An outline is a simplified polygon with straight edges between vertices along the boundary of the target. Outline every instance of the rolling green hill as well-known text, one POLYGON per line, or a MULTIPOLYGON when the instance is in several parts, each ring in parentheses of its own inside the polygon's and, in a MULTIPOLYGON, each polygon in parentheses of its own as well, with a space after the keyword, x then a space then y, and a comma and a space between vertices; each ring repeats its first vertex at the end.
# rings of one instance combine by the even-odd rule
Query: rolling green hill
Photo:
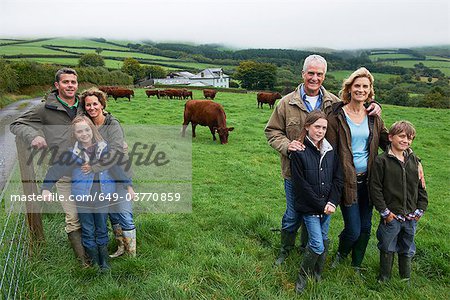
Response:
POLYGON ((78 39, 80 40, 55 38, 54 39, 18 41, 0 40, 0 57, 13 60, 22 59, 30 59, 42 63, 61 64, 71 66, 76 66, 81 55, 94 52, 98 49, 102 49, 100 53, 105 59, 106 68, 119 69, 122 65, 121 60, 129 57, 138 59, 142 64, 159 65, 165 67, 170 70, 183 69, 198 70, 206 68, 218 67, 214 64, 200 63, 193 61, 186 61, 186 60, 148 54, 131 50, 126 47, 126 42, 113 42, 114 44, 107 42, 102 42, 85 39, 78 39), (123 43, 123 47, 118 45, 123 43))

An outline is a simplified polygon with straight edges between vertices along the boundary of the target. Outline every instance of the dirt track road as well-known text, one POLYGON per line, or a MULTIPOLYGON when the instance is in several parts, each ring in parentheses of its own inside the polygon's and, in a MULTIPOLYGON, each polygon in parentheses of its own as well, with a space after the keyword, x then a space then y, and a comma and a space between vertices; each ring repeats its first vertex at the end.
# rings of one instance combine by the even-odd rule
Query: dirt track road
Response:
POLYGON ((16 148, 15 144, 14 135, 10 133, 9 128, 10 123, 18 116, 24 111, 29 109, 34 106, 40 103, 41 98, 36 98, 32 99, 20 100, 16 102, 11 104, 0 110, 0 195, 4 187, 17 160, 16 158, 17 154, 16 148))

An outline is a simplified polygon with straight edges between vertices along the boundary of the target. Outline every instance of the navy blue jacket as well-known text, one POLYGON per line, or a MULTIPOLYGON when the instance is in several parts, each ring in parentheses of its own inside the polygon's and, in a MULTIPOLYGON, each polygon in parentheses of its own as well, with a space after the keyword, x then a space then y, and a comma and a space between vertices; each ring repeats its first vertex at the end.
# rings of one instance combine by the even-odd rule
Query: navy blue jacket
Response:
POLYGON ((323 140, 320 152, 307 137, 304 142, 306 147, 304 151, 298 151, 290 153, 290 160, 294 198, 294 204, 295 210, 303 214, 323 214, 326 204, 330 202, 337 206, 340 200, 343 183, 343 177, 339 162, 338 156, 336 152, 326 139, 323 140))

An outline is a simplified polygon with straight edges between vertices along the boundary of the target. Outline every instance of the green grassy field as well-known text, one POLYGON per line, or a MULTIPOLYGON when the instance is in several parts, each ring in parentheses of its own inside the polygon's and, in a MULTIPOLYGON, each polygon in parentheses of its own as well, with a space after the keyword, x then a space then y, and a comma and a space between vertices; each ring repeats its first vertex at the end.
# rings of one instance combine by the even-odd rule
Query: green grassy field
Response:
POLYGON ((409 58, 413 59, 415 58, 411 55, 407 54, 402 54, 394 53, 392 54, 377 54, 369 55, 369 57, 372 61, 376 61, 386 59, 394 59, 405 58, 409 58))
MULTIPOLYGON (((177 61, 172 58, 165 57, 152 55, 138 52, 122 52, 105 50, 101 52, 101 56, 108 56, 119 57, 128 58, 126 57, 141 58, 151 60, 157 60, 172 61, 174 64, 177 61)), ((95 53, 95 50, 89 49, 66 49, 68 50, 83 54, 86 53, 95 53)))
POLYGON ((417 61, 413 60, 411 61, 407 60, 409 61, 390 61, 384 62, 382 63, 389 64, 394 66, 398 66, 406 68, 414 68, 415 63, 416 64, 421 63, 427 67, 431 68, 438 69, 443 72, 446 76, 450 76, 450 61, 448 62, 436 61, 417 61))
POLYGON ((0 55, 10 55, 31 54, 36 54, 61 55, 65 53, 59 51, 47 49, 40 46, 38 46, 30 44, 22 44, 24 45, 19 44, 17 44, 12 45, 8 45, 0 47, 0 55))
MULTIPOLYGON (((342 81, 350 76, 354 71, 355 70, 341 70, 337 71, 330 71, 326 73, 329 74, 333 75, 336 79, 338 81, 342 81)), ((387 74, 383 73, 371 73, 376 81, 387 81, 391 78, 394 78, 399 76, 397 75, 387 74)))
MULTIPOLYGON (((193 212, 185 214, 137 214, 138 256, 134 259, 125 257, 112 260, 112 272, 101 276, 91 269, 82 270, 77 265, 63 229, 63 215, 47 215, 44 219, 46 242, 39 252, 33 255, 27 276, 26 290, 21 296, 30 299, 295 299, 448 299, 449 291, 450 251, 448 213, 450 166, 450 141, 448 111, 383 105, 383 117, 387 125, 398 119, 407 119, 415 123, 418 133, 413 147, 422 160, 426 174, 430 202, 428 210, 419 223, 416 237, 417 253, 414 259, 411 286, 399 280, 398 269, 394 265, 393 280, 387 284, 377 284, 378 259, 375 234, 378 218, 374 212, 372 235, 364 262, 365 278, 358 277, 346 263, 333 270, 329 268, 330 256, 321 283, 311 284, 302 298, 295 295, 294 284, 301 259, 298 253, 293 253, 282 267, 274 268, 273 263, 279 247, 279 232, 272 232, 270 228, 279 228, 285 204, 278 154, 268 145, 263 133, 264 127, 272 111, 266 105, 263 110, 256 108, 256 94, 236 94, 219 92, 215 100, 223 105, 227 114, 227 125, 235 127, 226 146, 213 141, 208 128, 198 125, 192 147, 192 161, 193 212)), ((108 101, 108 109, 124 124, 161 124, 182 126, 184 101, 147 99, 143 90, 135 90, 136 96, 129 102, 122 99, 108 101)), ((332 219, 329 235, 332 241, 330 255, 336 252, 339 231, 344 227, 339 209, 332 219)), ((194 91, 194 98, 201 99, 201 91, 194 91)), ((143 136, 144 141, 153 137, 143 136)))
POLYGON ((105 43, 79 38, 81 39, 72 39, 57 38, 53 39, 48 40, 31 43, 29 44, 32 45, 40 46, 44 45, 67 46, 79 46, 100 48, 117 49, 127 50, 126 46, 120 47, 122 46, 117 46, 105 43))

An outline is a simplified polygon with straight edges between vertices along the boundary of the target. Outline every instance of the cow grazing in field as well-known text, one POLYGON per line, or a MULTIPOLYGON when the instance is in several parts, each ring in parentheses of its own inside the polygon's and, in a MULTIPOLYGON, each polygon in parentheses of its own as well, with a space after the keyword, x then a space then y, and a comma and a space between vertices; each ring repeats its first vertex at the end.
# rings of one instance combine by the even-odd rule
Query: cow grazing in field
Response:
MULTIPOLYGON (((183 91, 179 89, 167 89, 163 91, 165 92, 164 95, 166 96, 170 99, 183 99, 183 91)), ((160 94, 161 96, 161 92, 160 90, 160 94)))
POLYGON ((188 124, 191 123, 192 127, 192 136, 195 137, 195 129, 196 125, 209 126, 213 139, 215 142, 216 138, 215 133, 218 132, 221 144, 225 144, 228 142, 228 138, 229 132, 234 130, 234 127, 226 128, 226 115, 224 111, 222 106, 218 103, 208 100, 188 100, 185 105, 184 114, 184 119, 182 133, 183 138, 188 124))
POLYGON ((276 100, 282 98, 281 94, 277 92, 276 93, 266 92, 259 92, 257 95, 257 101, 258 109, 260 105, 262 109, 263 107, 263 103, 268 103, 270 108, 273 108, 276 100))
POLYGON ((166 98, 167 96, 167 94, 165 90, 159 90, 159 97, 162 98, 166 98))
POLYGON ((183 95, 183 99, 186 99, 190 97, 190 99, 193 99, 193 95, 192 91, 190 91, 186 89, 182 89, 183 95))
POLYGON ((159 90, 146 90, 145 92, 148 98, 151 96, 157 96, 158 100, 160 97, 159 90))
POLYGON ((122 88, 115 88, 117 89, 110 90, 109 93, 116 101, 118 97, 119 98, 128 98, 129 102, 132 95, 133 97, 134 95, 134 91, 130 89, 122 88))
POLYGON ((99 86, 99 90, 100 90, 107 94, 107 96, 111 96, 112 95, 111 91, 112 91, 118 88, 119 87, 113 86, 99 86))
POLYGON ((217 90, 209 89, 204 89, 203 92, 205 99, 211 98, 209 99, 214 100, 215 96, 216 96, 217 90))

